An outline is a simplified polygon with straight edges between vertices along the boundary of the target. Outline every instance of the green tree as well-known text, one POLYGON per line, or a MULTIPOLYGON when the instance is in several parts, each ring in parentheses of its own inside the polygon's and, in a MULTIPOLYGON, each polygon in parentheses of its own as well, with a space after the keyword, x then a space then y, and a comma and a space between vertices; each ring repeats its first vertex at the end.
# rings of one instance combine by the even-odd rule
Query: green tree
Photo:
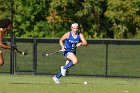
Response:
MULTIPOLYGON (((138 38, 139 35, 140 37, 140 1, 138 0, 85 0, 14 0, 14 24, 15 26, 14 31, 17 37, 32 37, 34 36, 43 38, 42 37, 56 38, 60 37, 66 32, 71 29, 70 28, 71 23, 75 22, 79 23, 80 27, 80 29, 84 34, 87 38, 138 38)), ((6 18, 11 16, 11 1, 7 0, 0 0, 0 14, 1 12, 0 18, 6 18)))
POLYGON ((112 25, 112 29, 114 38, 132 38, 136 35, 138 30, 139 30, 140 26, 140 1, 138 0, 108 0, 108 7, 106 12, 105 15, 111 23, 112 25))
POLYGON ((0 19, 5 18, 10 18, 11 16, 11 1, 9 0, 0 0, 0 19))
POLYGON ((22 37, 20 36, 25 37, 32 37, 34 36, 39 37, 43 37, 47 36, 48 33, 46 32, 47 30, 47 23, 48 25, 46 17, 48 13, 48 9, 49 5, 48 6, 48 1, 44 0, 15 0, 14 3, 14 21, 15 27, 16 29, 14 31, 16 35, 17 36, 22 37))
POLYGON ((80 24, 80 28, 82 32, 87 36, 85 37, 92 38, 102 38, 104 37, 106 33, 101 23, 102 20, 104 20, 104 18, 103 14, 106 2, 105 1, 95 0, 52 0, 52 2, 50 4, 50 9, 55 10, 57 11, 59 16, 60 16, 63 21, 61 22, 66 22, 70 25, 73 22, 78 22, 80 24))

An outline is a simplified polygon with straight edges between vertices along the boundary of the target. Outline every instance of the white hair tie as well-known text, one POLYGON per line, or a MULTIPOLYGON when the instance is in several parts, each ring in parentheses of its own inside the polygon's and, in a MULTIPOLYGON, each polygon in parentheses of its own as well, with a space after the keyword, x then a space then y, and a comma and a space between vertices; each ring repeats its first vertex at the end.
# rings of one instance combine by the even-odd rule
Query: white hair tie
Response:
POLYGON ((78 26, 78 23, 74 23, 70 26, 73 27, 78 26))

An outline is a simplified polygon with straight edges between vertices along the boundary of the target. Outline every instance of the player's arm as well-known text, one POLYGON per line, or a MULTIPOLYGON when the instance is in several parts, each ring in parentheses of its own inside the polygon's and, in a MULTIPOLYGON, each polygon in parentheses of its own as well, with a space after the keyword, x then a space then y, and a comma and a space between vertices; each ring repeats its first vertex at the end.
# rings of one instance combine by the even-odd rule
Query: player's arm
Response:
POLYGON ((88 44, 82 33, 80 33, 80 36, 81 42, 80 42, 75 46, 80 47, 81 45, 85 46, 89 45, 88 44))
POLYGON ((59 41, 59 43, 62 49, 64 49, 64 42, 69 36, 70 32, 68 32, 64 34, 59 41))

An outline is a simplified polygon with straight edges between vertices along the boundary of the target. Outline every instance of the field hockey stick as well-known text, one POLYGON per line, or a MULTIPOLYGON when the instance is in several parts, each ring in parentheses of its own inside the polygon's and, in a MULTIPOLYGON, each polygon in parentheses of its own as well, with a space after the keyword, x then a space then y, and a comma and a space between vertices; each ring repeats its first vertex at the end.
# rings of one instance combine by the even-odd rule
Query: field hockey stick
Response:
MULTIPOLYGON (((25 52, 21 51, 15 47, 11 48, 14 50, 16 50, 16 52, 23 55, 27 55, 27 51, 25 49, 25 52)), ((5 45, 9 45, 8 44, 4 42, 3 44, 5 45)))
POLYGON ((23 55, 27 55, 27 51, 25 50, 24 52, 17 49, 16 48, 16 52, 23 55))
POLYGON ((48 56, 62 52, 65 52, 62 50, 57 50, 59 51, 55 51, 47 53, 43 52, 42 55, 43 56, 48 56))
POLYGON ((27 55, 28 54, 29 46, 26 50, 25 48, 24 51, 20 51, 19 49, 15 50, 18 52, 16 53, 19 53, 23 55, 27 55))
POLYGON ((23 55, 27 55, 27 51, 25 49, 25 52, 19 50, 19 48, 18 50, 16 46, 12 46, 12 50, 18 53, 23 55))
MULTIPOLYGON (((23 51, 25 52, 19 50, 18 48, 17 50, 17 45, 13 46, 12 45, 12 50, 16 51, 18 53, 23 55, 27 55, 27 50, 23 51)), ((4 40, 7 41, 2 43, 5 45, 10 45, 10 42, 6 39, 4 40)))

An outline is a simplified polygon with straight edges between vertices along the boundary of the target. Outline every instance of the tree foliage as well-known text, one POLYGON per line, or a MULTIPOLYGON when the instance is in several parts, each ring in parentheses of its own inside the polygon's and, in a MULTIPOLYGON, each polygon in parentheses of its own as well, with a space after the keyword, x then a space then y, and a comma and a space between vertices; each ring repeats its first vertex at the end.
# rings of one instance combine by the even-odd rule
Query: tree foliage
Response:
POLYGON ((0 19, 5 18, 9 18, 11 16, 11 12, 10 14, 11 10, 11 2, 8 0, 0 0, 0 19))
POLYGON ((46 19, 46 15, 48 12, 48 2, 45 1, 47 0, 15 0, 14 3, 14 11, 15 9, 14 15, 14 19, 15 29, 16 27, 15 32, 16 36, 29 37, 37 36, 38 37, 43 37, 47 35, 46 30, 47 32, 46 26, 47 22, 46 19))
POLYGON ((114 34, 113 33, 115 39, 116 38, 130 38, 134 37, 137 33, 138 30, 140 30, 139 28, 140 26, 140 1, 138 0, 108 0, 108 8, 105 14, 107 18, 108 18, 112 25, 112 30, 114 34))
MULTIPOLYGON (((14 31, 17 37, 33 37, 35 36, 40 38, 44 37, 51 38, 56 38, 60 37, 66 32, 70 30, 70 27, 71 23, 75 22, 79 23, 81 33, 82 31, 86 38, 140 38, 140 26, 140 1, 138 0, 14 0, 14 24, 15 26, 14 31)), ((0 18, 5 18, 9 16, 11 12, 10 13, 11 9, 10 5, 12 3, 8 0, 0 0, 0 12, 1 13, 0 18)))

